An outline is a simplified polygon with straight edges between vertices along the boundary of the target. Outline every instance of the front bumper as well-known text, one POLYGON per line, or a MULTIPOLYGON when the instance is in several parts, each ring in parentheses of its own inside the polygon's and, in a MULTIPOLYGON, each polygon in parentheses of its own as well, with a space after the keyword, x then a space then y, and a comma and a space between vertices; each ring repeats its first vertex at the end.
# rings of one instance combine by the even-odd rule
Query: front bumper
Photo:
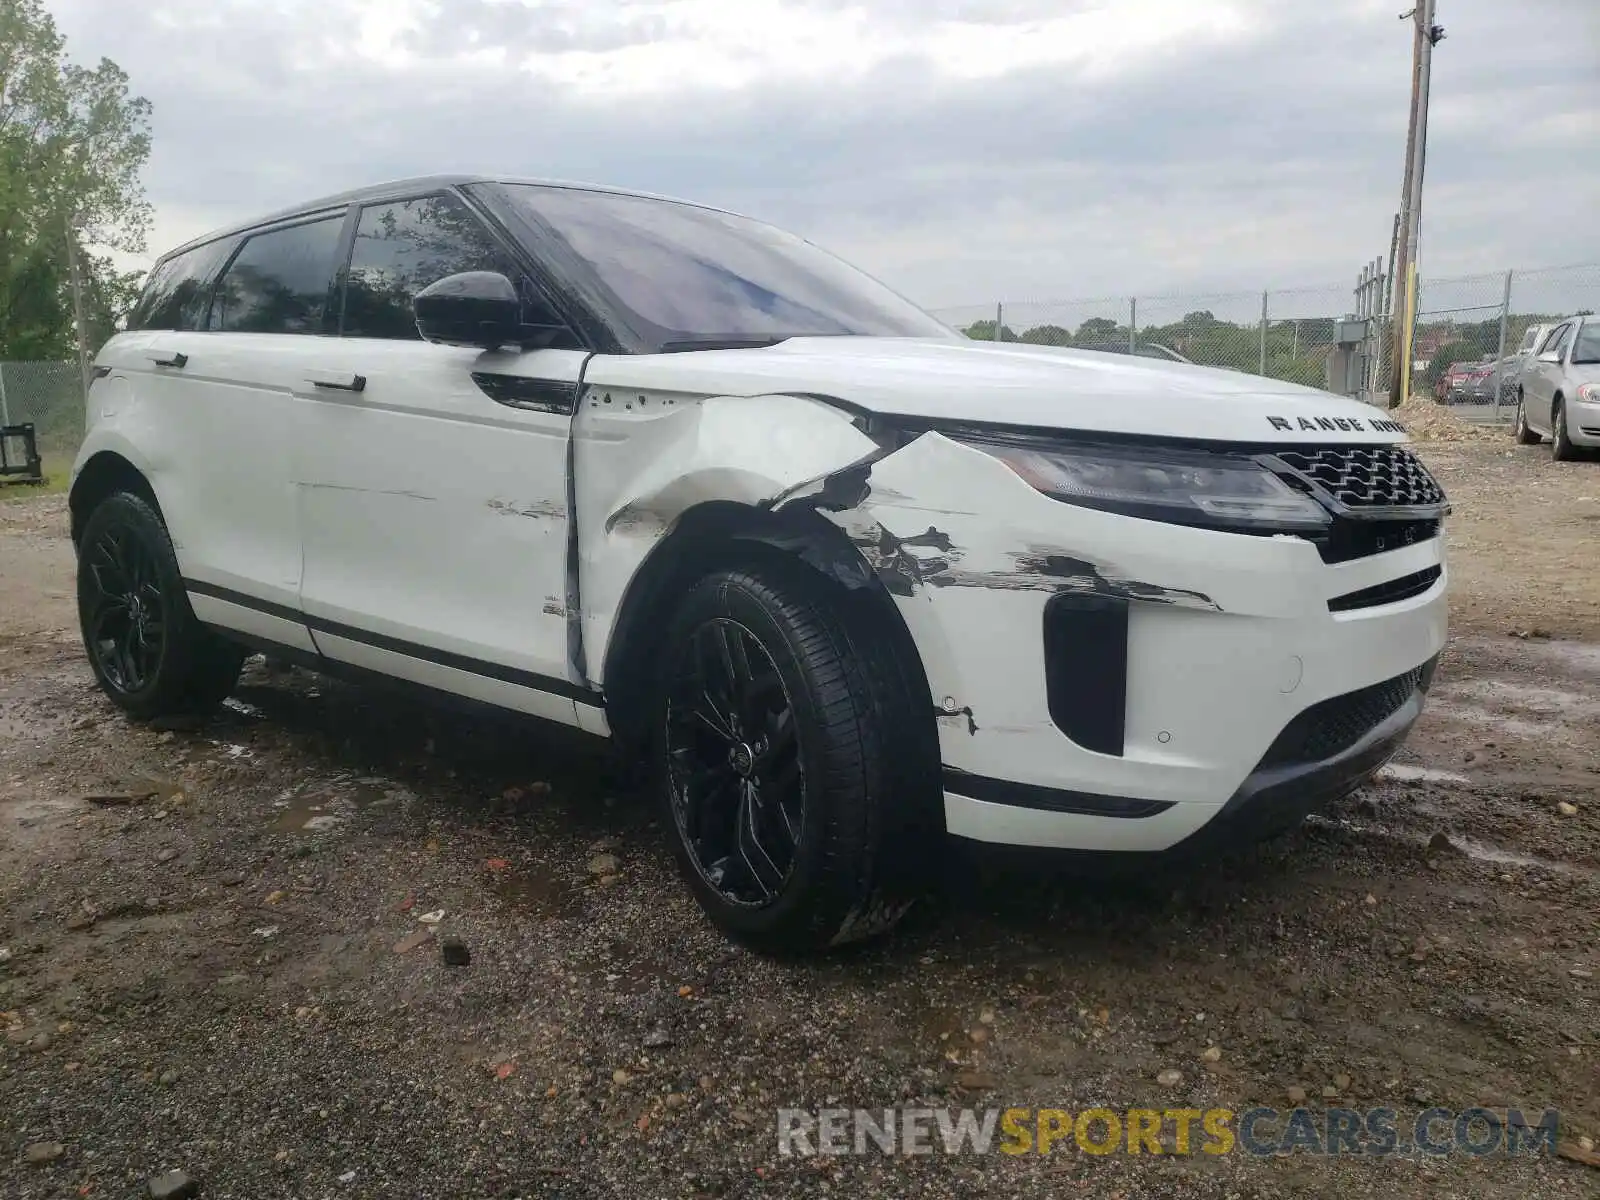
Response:
POLYGON ((940 727, 948 832, 980 842, 1079 850, 1155 852, 1171 849, 1211 825, 1240 838, 1274 832, 1361 783, 1396 749, 1415 720, 1446 633, 1445 575, 1441 536, 1331 564, 1305 539, 1216 533, 1080 508, 1043 497, 989 455, 932 434, 875 466, 870 499, 855 513, 871 525, 840 520, 866 552, 878 534, 875 565, 883 576, 885 547, 913 563, 895 598, 924 662, 940 727), (1047 647, 1047 623, 1070 608, 1060 651, 1047 647))
POLYGON ((1600 401, 1583 401, 1575 398, 1569 402, 1567 417, 1568 437, 1574 444, 1587 447, 1600 447, 1600 401))

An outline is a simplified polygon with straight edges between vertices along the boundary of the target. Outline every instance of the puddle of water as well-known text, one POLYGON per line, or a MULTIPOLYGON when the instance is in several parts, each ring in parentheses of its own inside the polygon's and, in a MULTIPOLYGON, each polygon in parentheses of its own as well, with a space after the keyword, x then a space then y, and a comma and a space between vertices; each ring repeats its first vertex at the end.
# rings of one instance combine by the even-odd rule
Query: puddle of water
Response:
POLYGON ((1459 835, 1450 835, 1451 843, 1470 858, 1490 864, 1512 866, 1525 869, 1540 869, 1566 875, 1583 876, 1594 872, 1567 864, 1524 854, 1501 847, 1481 842, 1459 835))
POLYGON ((273 803, 279 814, 271 827, 274 832, 291 833, 328 831, 350 823, 359 812, 372 808, 383 808, 409 804, 418 799, 413 791, 377 777, 366 777, 351 783, 346 775, 309 789, 291 789, 280 794, 273 803))
POLYGON ((1404 782, 1427 782, 1469 784, 1468 777, 1460 773, 1412 765, 1391 763, 1386 765, 1375 776, 1380 780, 1404 782))
POLYGON ((944 1009, 930 1008, 923 1013, 921 1019, 917 1023, 926 1039, 935 1042, 952 1041, 965 1032, 966 1026, 959 1014, 944 1009))
POLYGON ((336 807, 337 802, 324 797, 302 796, 280 805, 282 811, 271 827, 272 831, 282 833, 315 832, 330 830, 348 822, 350 815, 340 811, 328 811, 336 807))
POLYGON ((1477 705, 1453 702, 1442 698, 1430 698, 1427 709, 1430 714, 1465 724, 1493 730, 1501 734, 1533 738, 1546 738, 1559 731, 1561 727, 1558 723, 1531 721, 1491 711, 1477 705))
POLYGON ((1552 687, 1528 685, 1499 680, 1474 679, 1448 685, 1442 689, 1446 699, 1456 694, 1491 703, 1499 703, 1540 715, 1581 715, 1600 708, 1600 702, 1585 694, 1552 687))
POLYGON ((1591 675, 1600 675, 1600 644, 1586 642, 1531 640, 1525 643, 1527 651, 1538 657, 1560 664, 1580 674, 1591 675))
POLYGON ((580 899, 577 889, 568 881, 543 868, 536 866, 522 869, 501 871, 492 874, 489 890, 503 902, 512 907, 550 919, 568 915, 577 909, 580 899))
MULTIPOLYGON (((1599 874, 1594 869, 1560 861, 1540 858, 1452 833, 1447 835, 1456 851, 1469 859, 1492 866, 1539 870, 1570 878, 1587 879, 1599 874)), ((1429 844, 1430 837, 1401 831, 1379 824, 1363 822, 1349 818, 1333 818, 1314 814, 1306 818, 1308 823, 1325 828, 1335 828, 1354 835, 1424 849, 1429 844)))

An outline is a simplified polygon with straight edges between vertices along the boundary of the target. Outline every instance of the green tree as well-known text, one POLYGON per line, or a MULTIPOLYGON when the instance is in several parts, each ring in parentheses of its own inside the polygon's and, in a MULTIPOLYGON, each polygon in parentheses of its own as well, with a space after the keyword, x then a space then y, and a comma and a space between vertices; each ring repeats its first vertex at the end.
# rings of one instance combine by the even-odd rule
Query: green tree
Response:
POLYGON ((85 355, 111 332, 131 301, 133 280, 97 250, 143 251, 151 213, 139 179, 150 149, 148 100, 130 95, 128 75, 107 58, 91 69, 67 60, 65 41, 38 0, 0 0, 0 357, 59 357, 76 342, 85 355))
POLYGON ((1071 331, 1057 325, 1047 324, 1030 328, 1023 333, 1020 340, 1026 343, 1051 346, 1069 346, 1073 344, 1073 337, 1071 331))
MULTIPOLYGON (((995 341, 996 324, 993 319, 976 321, 962 330, 965 336, 972 340, 995 341)), ((1018 336, 1010 326, 1002 326, 1000 340, 1007 341, 1019 341, 1018 336)))

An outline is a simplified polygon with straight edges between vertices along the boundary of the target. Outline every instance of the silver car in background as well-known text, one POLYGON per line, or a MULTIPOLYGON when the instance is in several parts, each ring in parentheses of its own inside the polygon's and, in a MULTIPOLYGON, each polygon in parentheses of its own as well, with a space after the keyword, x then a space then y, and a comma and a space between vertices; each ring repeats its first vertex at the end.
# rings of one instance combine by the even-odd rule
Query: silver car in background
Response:
POLYGON ((1570 461, 1581 456, 1584 450, 1600 448, 1600 317, 1585 315, 1570 318, 1550 328, 1520 372, 1514 434, 1519 444, 1532 445, 1550 437, 1554 461, 1570 461))
POLYGON ((1526 329, 1516 350, 1501 361, 1498 403, 1515 403, 1523 368, 1552 326, 1548 324, 1533 324, 1526 329))

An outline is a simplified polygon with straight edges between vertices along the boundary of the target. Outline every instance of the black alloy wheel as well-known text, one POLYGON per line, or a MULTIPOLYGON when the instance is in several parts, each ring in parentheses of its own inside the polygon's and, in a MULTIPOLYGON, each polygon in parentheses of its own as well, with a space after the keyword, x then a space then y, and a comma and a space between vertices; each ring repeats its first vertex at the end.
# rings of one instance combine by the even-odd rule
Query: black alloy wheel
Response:
POLYGON ((83 569, 86 573, 84 640, 103 678, 113 689, 123 694, 145 691, 157 673, 166 650, 168 625, 165 602, 156 578, 155 561, 147 548, 129 527, 114 525, 100 529, 92 544, 84 547, 83 569))
POLYGON ((805 828, 807 781, 796 734, 794 709, 772 656, 751 631, 733 619, 716 617, 696 628, 673 665, 666 714, 666 741, 672 805, 677 828, 695 866, 706 883, 731 904, 770 905, 792 877, 805 828))
POLYGON ((243 649, 212 632, 196 618, 183 583, 172 543, 159 513, 145 496, 123 491, 101 500, 87 517, 78 545, 77 596, 81 631, 87 655, 102 690, 122 709, 140 719, 210 710, 228 695, 237 681, 245 655, 243 649))
POLYGON ((683 592, 668 623, 654 674, 651 763, 679 870, 706 915, 728 936, 762 953, 805 953, 877 936, 891 928, 924 890, 944 834, 938 734, 920 665, 888 602, 853 593, 799 560, 776 551, 746 550, 737 564, 709 569, 683 592))

